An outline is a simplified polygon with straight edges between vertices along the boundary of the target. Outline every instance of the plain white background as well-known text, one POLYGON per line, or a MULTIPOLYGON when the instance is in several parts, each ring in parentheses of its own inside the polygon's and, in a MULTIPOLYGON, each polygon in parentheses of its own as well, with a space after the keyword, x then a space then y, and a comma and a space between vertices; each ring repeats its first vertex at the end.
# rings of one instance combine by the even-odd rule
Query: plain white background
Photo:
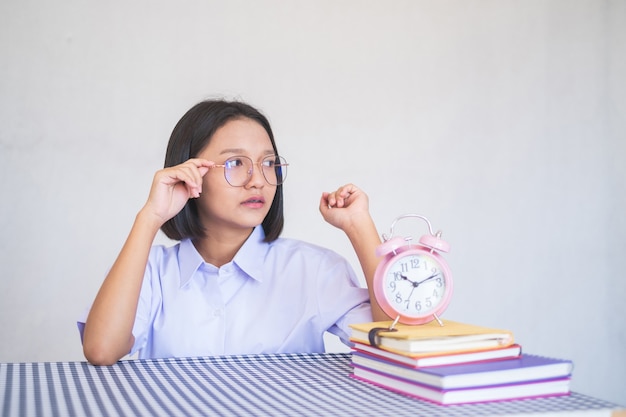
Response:
MULTIPOLYGON (((161 167, 168 136, 181 115, 195 103, 210 96, 243 99, 262 109, 272 122, 281 152, 292 164, 286 186, 286 235, 333 248, 359 267, 345 236, 322 221, 317 208, 320 193, 353 181, 370 195, 371 210, 380 232, 387 232, 395 217, 408 212, 426 215, 453 247, 447 258, 455 275, 455 294, 445 318, 511 329, 526 352, 574 360, 573 390, 626 405, 626 278, 626 122, 626 2, 593 0, 303 1, 84 1, 2 0, 0 12, 0 362, 83 360, 75 319, 92 300, 148 193, 153 173, 161 167)), ((406 220, 397 233, 418 236, 427 231, 421 222, 406 220)))

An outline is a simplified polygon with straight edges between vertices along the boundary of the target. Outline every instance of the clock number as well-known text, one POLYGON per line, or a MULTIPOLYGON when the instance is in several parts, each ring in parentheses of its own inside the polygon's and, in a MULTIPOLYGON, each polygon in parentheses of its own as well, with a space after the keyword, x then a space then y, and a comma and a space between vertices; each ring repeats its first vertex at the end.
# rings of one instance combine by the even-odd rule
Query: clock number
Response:
POLYGON ((420 259, 418 258, 412 258, 411 261, 411 268, 414 269, 418 269, 420 266, 420 259))
POLYGON ((389 288, 391 288, 392 292, 395 292, 396 290, 396 282, 394 281, 390 281, 389 284, 389 288))
POLYGON ((416 301, 414 305, 416 310, 419 312, 422 308, 421 303, 420 301, 416 301))
POLYGON ((394 278, 397 281, 402 280, 402 272, 396 271, 393 272, 394 278))
POLYGON ((425 303, 427 308, 431 308, 432 306, 431 297, 426 297, 426 299, 425 303))

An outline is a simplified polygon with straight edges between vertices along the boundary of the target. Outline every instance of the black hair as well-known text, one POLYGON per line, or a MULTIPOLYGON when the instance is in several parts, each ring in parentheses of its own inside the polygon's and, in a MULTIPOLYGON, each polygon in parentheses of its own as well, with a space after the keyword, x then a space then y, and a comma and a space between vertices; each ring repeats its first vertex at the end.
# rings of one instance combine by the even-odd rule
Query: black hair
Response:
MULTIPOLYGON (((210 141, 217 130, 232 120, 246 118, 258 122, 266 131, 270 139, 275 154, 279 155, 269 121, 261 112, 250 105, 240 101, 207 100, 197 104, 187 111, 175 126, 170 137, 166 153, 164 166, 169 167, 177 165, 197 156, 210 141)), ((197 238, 205 236, 205 232, 200 222, 197 204, 195 199, 189 199, 183 209, 175 216, 162 225, 161 229, 170 239, 179 240, 186 238, 197 238)), ((265 241, 270 242, 276 240, 282 231, 284 225, 283 204, 283 189, 281 184, 277 188, 271 207, 262 224, 265 234, 265 241)))

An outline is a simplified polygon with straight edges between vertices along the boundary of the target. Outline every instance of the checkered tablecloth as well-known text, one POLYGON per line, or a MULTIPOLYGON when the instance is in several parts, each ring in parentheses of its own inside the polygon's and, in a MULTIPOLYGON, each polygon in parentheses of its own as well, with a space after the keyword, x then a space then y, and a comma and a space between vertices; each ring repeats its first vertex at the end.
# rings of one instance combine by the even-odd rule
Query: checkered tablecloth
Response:
POLYGON ((286 354, 122 361, 112 366, 95 367, 83 362, 16 363, 0 364, 0 416, 15 416, 233 416, 430 416, 480 416, 569 411, 569 415, 577 411, 584 412, 616 408, 616 405, 575 393, 570 396, 456 406, 439 406, 394 393, 351 378, 350 353, 331 353, 327 354, 286 354))

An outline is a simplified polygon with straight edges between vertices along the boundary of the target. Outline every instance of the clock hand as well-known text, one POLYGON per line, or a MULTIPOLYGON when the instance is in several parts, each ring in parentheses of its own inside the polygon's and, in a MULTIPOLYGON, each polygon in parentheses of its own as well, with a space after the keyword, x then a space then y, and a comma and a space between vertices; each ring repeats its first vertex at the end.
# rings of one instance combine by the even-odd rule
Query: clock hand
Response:
POLYGON ((427 278, 417 283, 417 285, 421 284, 436 277, 440 273, 436 273, 427 278))
POLYGON ((408 305, 410 302, 411 297, 415 289, 420 284, 416 282, 409 279, 407 276, 400 274, 400 275, 402 279, 411 283, 411 290, 409 294, 404 302, 408 303, 407 304, 407 308, 408 310, 408 305))
POLYGON ((402 279, 407 281, 411 283, 414 287, 420 284, 415 282, 409 279, 408 277, 401 274, 402 275, 400 275, 402 279))
POLYGON ((412 295, 414 291, 417 286, 415 283, 414 284, 411 289, 411 291, 408 296, 406 300, 405 301, 407 304, 407 309, 409 308, 410 300, 412 295))
POLYGON ((421 284, 436 277, 439 273, 438 272, 418 282, 410 280, 409 278, 401 274, 402 275, 400 275, 402 279, 407 281, 411 283, 414 288, 419 286, 421 284))

